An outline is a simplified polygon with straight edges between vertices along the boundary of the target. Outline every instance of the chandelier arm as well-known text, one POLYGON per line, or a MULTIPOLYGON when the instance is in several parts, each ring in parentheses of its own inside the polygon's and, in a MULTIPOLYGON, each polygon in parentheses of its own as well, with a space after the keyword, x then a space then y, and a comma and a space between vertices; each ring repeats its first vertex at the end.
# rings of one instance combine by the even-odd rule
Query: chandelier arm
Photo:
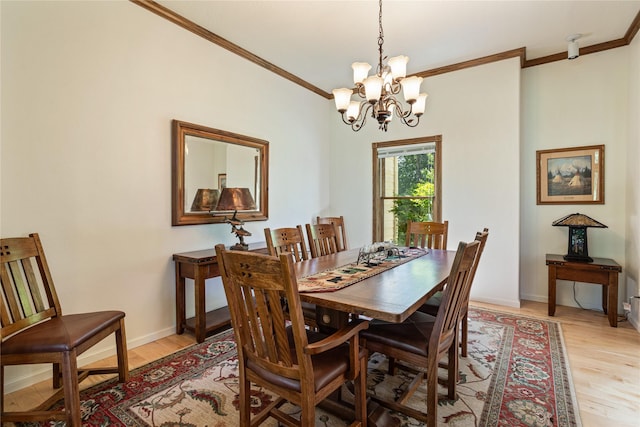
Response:
POLYGON ((420 118, 420 116, 412 116, 415 117, 415 124, 413 118, 407 120, 408 115, 407 117, 401 117, 400 120, 406 125, 413 128, 414 127, 415 127, 419 124, 420 118))

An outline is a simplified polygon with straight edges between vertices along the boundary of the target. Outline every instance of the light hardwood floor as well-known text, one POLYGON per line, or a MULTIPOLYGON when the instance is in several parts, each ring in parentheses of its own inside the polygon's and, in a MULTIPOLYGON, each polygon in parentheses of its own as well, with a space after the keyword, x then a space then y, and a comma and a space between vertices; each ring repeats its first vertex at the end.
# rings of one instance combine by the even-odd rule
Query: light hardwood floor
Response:
MULTIPOLYGON (((523 301, 521 308, 517 309, 472 302, 474 306, 531 316, 556 320, 561 323, 583 427, 598 427, 608 425, 619 427, 640 427, 640 334, 626 321, 619 322, 617 329, 609 327, 606 316, 598 312, 563 306, 557 306, 555 318, 547 317, 547 305, 542 303, 523 301)), ((152 343, 129 350, 129 362, 131 370, 195 343, 192 334, 170 336, 152 343)), ((43 401, 52 391, 49 380, 4 396, 7 410, 18 410, 30 407, 43 401)), ((82 389, 105 378, 91 378, 82 383, 82 389)), ((103 363, 114 363, 111 359, 103 363)))

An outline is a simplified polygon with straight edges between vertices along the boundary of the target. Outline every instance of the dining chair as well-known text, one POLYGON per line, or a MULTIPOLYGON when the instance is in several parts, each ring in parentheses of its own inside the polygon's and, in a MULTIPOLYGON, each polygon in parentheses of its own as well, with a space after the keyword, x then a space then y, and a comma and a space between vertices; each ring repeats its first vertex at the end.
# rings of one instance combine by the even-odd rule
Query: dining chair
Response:
POLYGON ((337 227, 338 233, 338 243, 340 251, 347 250, 348 246, 344 216, 332 217, 323 217, 317 216, 316 223, 319 224, 333 224, 337 227))
MULTIPOLYGON (((468 319, 469 295, 463 306, 460 325, 461 332, 460 345, 460 355, 463 357, 467 357, 468 351, 468 319)), ((489 232, 489 228, 484 228, 483 232, 477 232, 476 235, 475 240, 481 242, 472 269, 470 281, 472 285, 479 262, 488 238, 489 232)), ((425 302, 418 310, 431 315, 436 316, 442 301, 442 292, 438 292, 438 293, 425 302)))
POLYGON ((67 426, 81 427, 81 411, 79 393, 79 383, 90 375, 117 373, 119 382, 125 382, 129 376, 124 318, 126 313, 119 311, 104 311, 63 315, 59 300, 38 233, 32 233, 28 237, 8 238, 0 239, 0 279, 1 283, 0 300, 1 339, 0 364, 0 418, 5 422, 65 421, 67 426), (54 394, 39 406, 28 411, 16 412, 5 412, 4 401, 4 370, 6 365, 52 364, 54 394), (116 335, 117 367, 89 368, 78 368, 77 357, 111 334, 116 335), (58 411, 49 409, 63 397, 64 407, 58 411))
POLYGON ((448 221, 440 222, 435 222, 431 221, 427 222, 418 222, 408 221, 406 233, 405 246, 410 247, 415 247, 447 250, 448 225, 448 221))
POLYGON ((338 243, 338 232, 335 224, 306 224, 307 237, 312 258, 333 254, 342 251, 338 243))
POLYGON ((431 316, 417 311, 402 323, 392 323, 372 320, 368 329, 361 332, 362 345, 371 353, 378 352, 420 368, 412 382, 396 400, 389 400, 370 393, 370 397, 386 407, 401 412, 426 423, 428 427, 436 427, 438 399, 438 362, 447 355, 447 397, 454 400, 456 395, 457 367, 458 325, 461 311, 469 291, 471 271, 480 243, 474 241, 469 243, 460 242, 456 254, 443 295, 442 303, 435 319, 431 316), (407 402, 426 376, 427 393, 426 400, 427 414, 407 406, 407 402))
MULTIPOLYGON (((309 253, 307 249, 303 230, 301 224, 294 227, 284 227, 275 229, 265 228, 264 230, 268 253, 272 256, 278 256, 283 253, 290 253, 293 257, 294 262, 297 262, 309 259, 309 253)), ((316 317, 316 308, 315 304, 303 302, 301 305, 306 322, 311 328, 318 329, 316 317)), ((286 305, 286 299, 282 301, 286 305)))
POLYGON ((326 335, 306 329, 299 298, 297 281, 291 256, 285 253, 277 257, 241 251, 227 251, 222 244, 215 247, 225 293, 229 304, 239 361, 239 409, 240 415, 239 426, 256 426, 271 416, 285 425, 315 426, 315 406, 351 380, 354 384, 355 421, 350 426, 366 426, 366 381, 367 359, 366 351, 359 345, 359 334, 369 326, 367 321, 356 321, 330 335, 326 335), (266 389, 279 397, 252 418, 251 383, 266 389), (300 407, 300 420, 296 419, 279 408, 288 401, 300 407), (289 301, 288 319, 280 302, 283 296, 289 301))
POLYGON ((303 230, 301 225, 297 225, 296 227, 286 227, 274 229, 269 228, 265 228, 264 232, 268 250, 270 255, 277 256, 285 252, 292 253, 295 262, 309 259, 309 254, 307 249, 303 230))

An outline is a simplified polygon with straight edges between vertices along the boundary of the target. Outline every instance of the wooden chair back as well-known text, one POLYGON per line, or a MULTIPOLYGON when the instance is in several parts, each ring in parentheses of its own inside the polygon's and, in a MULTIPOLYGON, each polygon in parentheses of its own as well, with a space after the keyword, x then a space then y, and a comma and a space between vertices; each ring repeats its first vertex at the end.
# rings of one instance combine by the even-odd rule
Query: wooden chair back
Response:
POLYGON ((312 378, 311 363, 310 356, 301 350, 308 344, 301 312, 296 278, 293 272, 293 259, 283 254, 278 257, 262 256, 247 257, 240 253, 230 250, 218 255, 218 261, 224 271, 223 281, 233 323, 238 334, 238 352, 246 359, 268 370, 277 372, 284 377, 300 381, 304 378, 312 378), (291 320, 296 352, 292 354, 289 345, 286 318, 291 320), (289 302, 289 313, 286 314, 280 301, 284 295, 289 302))
POLYGON ((81 426, 81 413, 78 383, 90 375, 117 373, 120 383, 128 379, 128 362, 124 321, 125 313, 121 311, 106 311, 63 315, 61 307, 40 239, 36 232, 26 237, 0 239, 0 336, 1 340, 0 375, 0 418, 6 422, 30 422, 56 420, 65 421, 67 426, 81 426), (13 365, 40 364, 51 363, 53 367, 52 381, 55 393, 39 406, 28 411, 6 411, 4 404, 4 367, 13 365), (116 336, 117 366, 78 369, 77 356, 112 334, 116 336), (57 410, 49 409, 63 397, 64 408, 57 410))
POLYGON ((267 247, 269 254, 273 256, 278 256, 283 253, 291 253, 296 262, 309 259, 309 254, 306 246, 303 229, 301 225, 297 225, 296 227, 286 227, 274 229, 266 228, 264 230, 267 247))
POLYGON ((343 216, 333 217, 322 217, 318 216, 316 222, 318 224, 333 224, 336 226, 338 233, 338 240, 339 250, 343 251, 348 249, 347 237, 345 224, 343 216))
MULTIPOLYGON (((334 342, 325 336, 322 345, 310 344, 310 336, 317 336, 305 328, 292 257, 287 252, 276 257, 241 251, 226 251, 223 245, 216 245, 216 253, 236 339, 240 364, 240 425, 250 425, 250 381, 265 387, 285 399, 302 407, 300 426, 314 425, 314 406, 350 379, 358 379, 356 406, 361 421, 366 418, 366 396, 364 379, 366 374, 366 356, 359 351, 358 332, 366 328, 368 324, 360 322, 336 333, 334 342), (317 355, 332 350, 340 351, 336 354, 327 353, 319 371, 316 367, 317 355), (345 370, 344 360, 337 354, 349 355, 349 368, 345 370), (280 300, 284 297, 289 302, 288 313, 284 309, 280 300), (334 364, 332 369, 324 363, 334 364)), ((281 421, 287 420, 287 425, 299 425, 296 421, 277 408, 283 403, 279 400, 256 416, 255 420, 263 420, 270 415, 281 421)))
POLYGON ((415 247, 447 250, 448 225, 448 221, 441 222, 415 222, 409 221, 407 226, 405 246, 410 247, 415 247))
POLYGON ((442 303, 439 308, 434 327, 434 333, 430 336, 429 351, 436 350, 438 355, 444 355, 457 340, 457 329, 459 320, 463 309, 468 302, 472 279, 472 273, 479 247, 481 242, 475 241, 468 243, 460 242, 458 248, 457 252, 447 284, 443 292, 442 303))
POLYGON ((312 259, 314 258, 339 252, 341 250, 338 243, 338 233, 335 224, 306 224, 307 236, 312 259))
POLYGON ((394 370, 395 358, 421 368, 412 382, 396 400, 375 397, 382 405, 404 413, 426 423, 428 427, 436 427, 438 400, 438 377, 439 361, 447 355, 447 395, 449 399, 456 399, 456 390, 458 359, 457 347, 458 343, 457 330, 462 309, 467 300, 471 282, 470 278, 472 269, 480 243, 475 241, 468 243, 460 242, 456 254, 443 294, 442 301, 435 320, 429 315, 419 312, 414 313, 404 323, 373 325, 361 334, 365 346, 369 352, 381 352, 389 357, 390 371, 394 370), (426 376, 427 384, 427 414, 410 407, 405 404, 426 376))
POLYGON ((0 305, 0 320, 1 326, 0 335, 2 339, 44 320, 62 315, 61 306, 57 295, 40 240, 37 234, 29 238, 12 238, 2 239, 0 275, 2 283, 0 305))

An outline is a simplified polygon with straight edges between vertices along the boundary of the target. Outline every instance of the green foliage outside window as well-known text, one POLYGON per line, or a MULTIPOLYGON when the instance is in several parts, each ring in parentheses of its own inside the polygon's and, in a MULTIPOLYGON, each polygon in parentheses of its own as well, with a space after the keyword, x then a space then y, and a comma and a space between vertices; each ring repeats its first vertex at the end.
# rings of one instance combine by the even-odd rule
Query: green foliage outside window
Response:
POLYGON ((435 194, 434 175, 434 161, 432 153, 398 157, 398 191, 400 195, 408 195, 416 197, 415 199, 411 198, 395 199, 393 205, 389 212, 395 215, 398 227, 396 235, 396 243, 403 244, 405 240, 407 221, 429 221, 433 220, 432 214, 433 204, 433 198, 435 194))

